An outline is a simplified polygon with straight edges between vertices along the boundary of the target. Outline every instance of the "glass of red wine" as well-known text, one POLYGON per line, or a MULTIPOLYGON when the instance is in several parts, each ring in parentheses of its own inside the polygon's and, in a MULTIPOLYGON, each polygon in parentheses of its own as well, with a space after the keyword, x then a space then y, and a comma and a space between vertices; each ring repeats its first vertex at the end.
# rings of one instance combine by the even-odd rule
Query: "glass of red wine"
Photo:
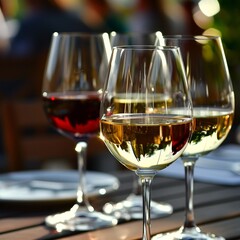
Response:
POLYGON ((47 117, 55 129, 61 134, 76 142, 76 151, 78 156, 79 182, 77 193, 77 201, 68 211, 47 216, 45 220, 47 226, 55 229, 60 232, 64 230, 77 231, 82 231, 91 230, 116 225, 117 221, 115 217, 103 214, 94 210, 93 206, 90 205, 85 193, 85 164, 87 153, 88 139, 99 134, 99 113, 101 94, 109 59, 111 52, 109 37, 107 33, 97 34, 73 33, 54 33, 53 35, 45 72, 44 76, 42 92, 44 109, 47 117))

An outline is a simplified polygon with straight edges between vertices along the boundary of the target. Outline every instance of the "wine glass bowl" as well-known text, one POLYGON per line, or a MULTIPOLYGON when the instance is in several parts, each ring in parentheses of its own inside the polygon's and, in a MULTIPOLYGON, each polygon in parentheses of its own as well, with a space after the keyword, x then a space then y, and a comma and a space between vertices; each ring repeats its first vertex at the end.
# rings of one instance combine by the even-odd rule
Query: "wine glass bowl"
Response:
POLYGON ((178 48, 174 47, 161 47, 151 46, 133 45, 131 46, 121 46, 113 48, 106 82, 104 86, 100 112, 100 134, 108 149, 115 158, 128 169, 134 171, 139 177, 142 183, 143 207, 143 239, 150 239, 150 191, 151 181, 158 171, 166 167, 176 160, 181 154, 186 146, 191 134, 192 128, 192 105, 181 57, 178 48))
POLYGON ((62 33, 53 33, 52 41, 43 81, 43 104, 46 115, 51 124, 58 132, 76 143, 76 151, 78 158, 79 183, 76 195, 76 204, 68 211, 47 216, 45 220, 47 226, 54 228, 58 231, 68 230, 73 231, 83 231, 112 226, 117 224, 117 218, 95 211, 90 204, 85 193, 85 163, 87 155, 87 144, 90 137, 99 135, 99 113, 102 89, 104 82, 109 59, 109 55, 111 51, 110 43, 108 34, 62 33))
POLYGON ((180 47, 186 69, 186 73, 190 89, 193 105, 193 110, 194 130, 187 147, 181 156, 185 171, 186 200, 185 221, 183 225, 179 230, 175 232, 157 235, 153 237, 154 240, 171 239, 177 240, 184 239, 220 240, 225 238, 209 233, 205 233, 195 224, 193 204, 193 189, 194 185, 193 178, 195 164, 199 157, 207 154, 217 148, 226 138, 232 126, 234 114, 234 93, 220 36, 195 36, 171 35, 169 36, 163 36, 158 39, 159 45, 170 46, 174 45, 180 47))

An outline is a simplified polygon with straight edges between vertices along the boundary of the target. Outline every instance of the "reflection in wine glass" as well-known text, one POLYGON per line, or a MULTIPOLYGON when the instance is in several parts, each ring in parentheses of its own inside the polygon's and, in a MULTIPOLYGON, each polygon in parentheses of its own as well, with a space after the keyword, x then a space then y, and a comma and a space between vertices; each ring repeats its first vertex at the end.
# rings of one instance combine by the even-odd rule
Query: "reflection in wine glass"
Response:
POLYGON ((232 126, 234 109, 234 95, 231 81, 220 37, 214 36, 180 36, 164 36, 158 39, 161 45, 172 45, 179 46, 184 60, 193 103, 193 116, 195 124, 195 128, 190 141, 186 149, 181 157, 184 165, 185 173, 186 199, 185 221, 182 227, 176 232, 157 235, 152 239, 157 240, 163 239, 172 240, 183 239, 220 240, 225 238, 212 234, 203 232, 196 226, 194 218, 193 201, 193 176, 195 164, 199 157, 208 153, 217 148, 224 140, 227 136, 232 126))
POLYGON ((148 240, 151 238, 150 229, 150 207, 151 203, 150 190, 151 183, 158 170, 164 169, 179 157, 185 148, 190 137, 192 129, 192 104, 183 66, 182 60, 179 53, 179 49, 174 47, 163 47, 135 45, 131 46, 113 47, 107 81, 103 90, 103 95, 100 112, 100 132, 101 136, 112 155, 123 165, 137 174, 142 183, 143 209, 143 239, 148 240))
POLYGON ((89 138, 98 134, 99 130, 99 113, 101 93, 109 58, 111 51, 110 43, 108 34, 61 33, 63 34, 54 33, 52 40, 50 51, 43 82, 43 103, 46 114, 50 122, 60 133, 76 142, 76 151, 78 156, 79 180, 79 184, 77 192, 77 200, 75 205, 68 211, 48 216, 45 221, 47 226, 57 229, 57 231, 68 230, 74 231, 77 230, 87 230, 116 225, 118 221, 114 217, 95 211, 88 201, 84 191, 85 183, 85 177, 84 173, 87 150, 87 143, 89 138))
MULTIPOLYGON (((134 173, 133 180, 133 189, 130 195, 125 199, 119 202, 115 203, 110 202, 105 204, 103 208, 103 211, 108 214, 111 214, 115 216, 119 219, 129 220, 132 219, 142 219, 142 201, 141 186, 141 182, 134 173)), ((161 32, 151 33, 127 33, 121 34, 123 33, 110 32, 110 38, 111 46, 113 47, 121 45, 155 45, 159 37, 162 36, 161 32)), ((168 203, 162 202, 151 201, 151 218, 157 218, 166 216, 172 214, 173 210, 172 206, 168 203)))

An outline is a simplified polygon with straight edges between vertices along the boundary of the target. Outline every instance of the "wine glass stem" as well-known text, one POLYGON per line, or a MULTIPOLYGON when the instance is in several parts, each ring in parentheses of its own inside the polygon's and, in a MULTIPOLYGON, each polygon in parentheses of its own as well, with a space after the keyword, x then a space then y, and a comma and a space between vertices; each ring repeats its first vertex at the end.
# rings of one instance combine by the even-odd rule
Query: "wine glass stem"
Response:
POLYGON ((133 194, 137 196, 140 196, 142 191, 141 189, 142 185, 141 187, 141 182, 139 178, 135 176, 134 175, 133 186, 133 194))
POLYGON ((194 185, 194 168, 196 160, 196 159, 191 160, 187 159, 183 159, 183 161, 185 172, 185 189, 186 187, 185 194, 186 192, 185 201, 186 199, 185 217, 184 228, 192 228, 196 227, 194 219, 193 199, 194 185))
POLYGON ((90 211, 93 211, 93 207, 90 204, 85 194, 85 186, 86 186, 85 182, 86 178, 85 177, 87 150, 87 143, 85 142, 78 142, 75 149, 76 150, 78 157, 78 166, 79 178, 79 182, 77 192, 77 203, 79 207, 86 208, 90 211))
POLYGON ((151 196, 151 192, 150 187, 151 189, 151 183, 154 176, 155 175, 151 175, 145 176, 139 175, 140 179, 141 179, 142 187, 143 205, 143 233, 142 240, 150 240, 151 238, 151 234, 150 230, 151 224, 150 212, 151 196))

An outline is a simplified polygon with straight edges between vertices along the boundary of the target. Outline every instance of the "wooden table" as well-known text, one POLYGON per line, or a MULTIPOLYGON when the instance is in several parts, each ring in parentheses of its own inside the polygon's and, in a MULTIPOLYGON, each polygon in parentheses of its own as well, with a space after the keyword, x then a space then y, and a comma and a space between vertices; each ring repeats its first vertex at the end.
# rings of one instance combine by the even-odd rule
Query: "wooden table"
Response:
MULTIPOLYGON (((74 202, 70 201, 68 202, 44 203, 19 204, 6 202, 1 202, 0 235, 0 240, 30 240, 34 239, 43 240, 52 239, 75 240, 76 239, 107 240, 141 239, 142 220, 122 223, 114 227, 81 233, 71 233, 69 232, 60 234, 46 228, 44 221, 45 216, 52 213, 69 209, 74 202)), ((194 196, 195 208, 195 216, 197 224, 203 230, 224 236, 227 240, 240 239, 240 186, 226 186, 195 182, 195 192, 194 196)), ((170 216, 158 219, 152 221, 152 234, 178 229, 183 222, 184 218, 184 207, 185 203, 184 190, 184 181, 171 178, 156 176, 153 181, 152 188, 152 196, 153 200, 167 202, 171 204, 174 208, 174 213, 170 216)), ((118 190, 101 197, 91 199, 92 204, 99 210, 105 202, 112 201, 119 201, 125 198, 131 191, 133 176, 130 171, 122 171, 113 174, 119 178, 121 185, 118 190)))

